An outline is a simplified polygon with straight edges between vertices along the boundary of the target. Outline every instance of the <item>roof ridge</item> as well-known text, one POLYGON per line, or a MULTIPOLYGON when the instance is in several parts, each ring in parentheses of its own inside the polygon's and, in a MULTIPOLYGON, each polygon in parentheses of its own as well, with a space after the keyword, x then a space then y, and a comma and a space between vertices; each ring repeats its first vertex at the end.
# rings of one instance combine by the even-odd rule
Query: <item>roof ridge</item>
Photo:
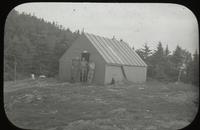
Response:
MULTIPOLYGON (((115 39, 103 36, 101 36, 97 34, 90 33, 86 32, 88 33, 84 32, 85 33, 90 35, 99 36, 99 37, 111 40, 114 40, 118 42, 122 42, 120 41, 115 38, 115 39)), ((127 44, 126 42, 122 41, 123 42, 127 44)))

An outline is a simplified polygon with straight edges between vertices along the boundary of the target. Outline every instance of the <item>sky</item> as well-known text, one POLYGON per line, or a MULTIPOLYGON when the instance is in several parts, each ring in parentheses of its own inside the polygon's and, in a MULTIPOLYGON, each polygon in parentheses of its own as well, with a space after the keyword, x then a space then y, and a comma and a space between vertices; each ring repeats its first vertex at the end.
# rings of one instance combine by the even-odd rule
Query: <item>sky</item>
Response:
POLYGON ((132 47, 133 45, 135 49, 142 48, 146 42, 150 49, 155 50, 159 41, 162 43, 164 48, 168 45, 169 50, 172 51, 179 45, 184 49, 194 53, 196 49, 199 50, 199 38, 198 23, 196 18, 192 11, 186 7, 181 5, 175 4, 141 3, 27 3, 19 5, 14 8, 20 13, 24 12, 30 14, 34 15, 39 18, 43 18, 44 20, 52 22, 56 22, 66 28, 68 28, 73 32, 79 29, 80 31, 84 28, 85 32, 94 34, 110 38, 114 36, 117 40, 122 39, 126 42, 132 47))

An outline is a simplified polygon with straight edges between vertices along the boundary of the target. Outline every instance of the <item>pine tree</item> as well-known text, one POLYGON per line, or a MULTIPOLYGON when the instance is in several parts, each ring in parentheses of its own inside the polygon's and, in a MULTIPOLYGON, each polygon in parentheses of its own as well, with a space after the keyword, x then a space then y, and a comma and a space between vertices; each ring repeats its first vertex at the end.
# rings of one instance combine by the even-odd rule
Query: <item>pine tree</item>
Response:
POLYGON ((143 56, 145 60, 150 56, 151 52, 150 48, 147 44, 146 42, 143 49, 142 47, 143 56))
POLYGON ((181 81, 185 82, 189 82, 189 79, 188 78, 190 74, 189 75, 190 67, 188 67, 192 64, 190 63, 192 59, 191 57, 191 53, 190 53, 187 51, 183 49, 179 46, 177 44, 177 46, 172 55, 170 58, 171 66, 170 71, 171 69, 170 73, 168 72, 172 81, 177 81, 179 78, 177 77, 180 77, 180 82, 181 81))
POLYGON ((152 76, 157 79, 162 81, 166 80, 166 75, 164 71, 165 62, 164 51, 163 46, 162 48, 162 44, 163 43, 159 42, 157 48, 154 53, 151 57, 152 71, 152 76))
POLYGON ((167 44, 164 52, 164 55, 167 56, 171 53, 170 52, 168 48, 168 46, 167 44))
POLYGON ((138 49, 137 48, 136 53, 145 61, 147 61, 148 58, 151 54, 152 49, 151 51, 150 48, 147 44, 146 42, 143 47, 144 48, 138 49))
POLYGON ((178 44, 177 46, 174 52, 173 52, 171 60, 174 64, 175 65, 175 69, 179 69, 179 68, 182 64, 184 59, 184 55, 182 49, 178 44))
POLYGON ((155 58, 158 58, 156 59, 157 61, 158 62, 162 61, 164 54, 164 50, 162 46, 162 44, 163 43, 159 42, 157 48, 157 49, 154 54, 155 58))

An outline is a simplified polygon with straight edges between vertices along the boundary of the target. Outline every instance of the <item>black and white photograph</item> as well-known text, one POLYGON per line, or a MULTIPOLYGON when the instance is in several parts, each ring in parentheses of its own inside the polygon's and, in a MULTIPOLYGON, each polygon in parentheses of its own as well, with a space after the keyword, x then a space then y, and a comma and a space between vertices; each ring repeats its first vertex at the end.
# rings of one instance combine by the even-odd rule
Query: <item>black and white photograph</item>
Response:
POLYGON ((9 12, 5 21, 4 34, 3 64, 4 68, 3 77, 3 100, 5 113, 8 120, 15 126, 22 129, 41 130, 176 130, 184 128, 191 124, 197 115, 199 103, 199 37, 198 22, 194 13, 187 6, 171 3, 95 3, 83 2, 79 3, 67 2, 40 2, 30 3, 32 2, 18 5, 9 12))

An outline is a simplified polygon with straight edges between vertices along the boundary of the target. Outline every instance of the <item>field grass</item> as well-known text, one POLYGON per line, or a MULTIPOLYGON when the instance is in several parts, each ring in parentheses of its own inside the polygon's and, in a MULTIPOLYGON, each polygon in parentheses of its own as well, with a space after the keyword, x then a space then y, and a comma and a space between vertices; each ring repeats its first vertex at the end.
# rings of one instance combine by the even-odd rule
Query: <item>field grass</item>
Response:
POLYGON ((4 101, 6 114, 9 120, 16 126, 21 128, 36 129, 61 130, 141 130, 173 130, 185 127, 194 119, 198 109, 197 105, 194 103, 198 98, 198 88, 194 86, 181 83, 177 84, 172 83, 166 84, 155 81, 149 81, 143 84, 120 84, 103 86, 97 85, 85 85, 78 83, 72 84, 59 82, 54 79, 46 79, 42 80, 29 80, 17 81, 16 83, 10 82, 4 82, 4 101))

